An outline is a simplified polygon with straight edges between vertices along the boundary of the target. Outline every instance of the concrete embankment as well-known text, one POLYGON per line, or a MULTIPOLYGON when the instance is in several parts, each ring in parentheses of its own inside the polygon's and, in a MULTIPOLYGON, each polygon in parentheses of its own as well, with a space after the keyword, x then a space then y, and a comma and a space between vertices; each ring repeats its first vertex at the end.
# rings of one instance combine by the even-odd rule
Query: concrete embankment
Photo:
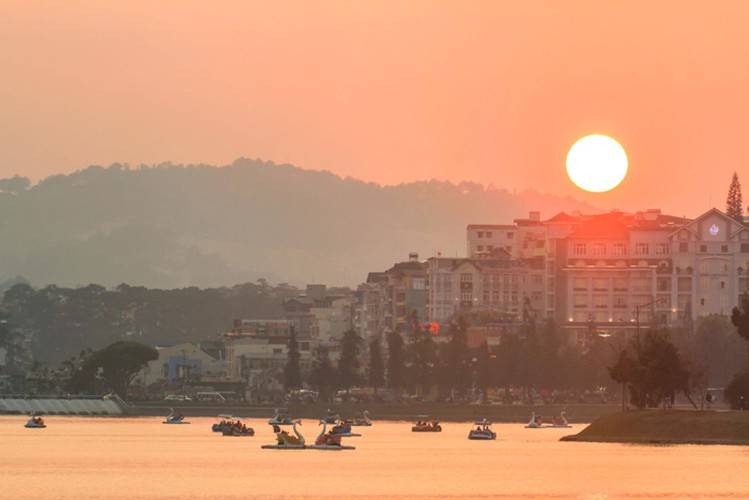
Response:
POLYGON ((34 413, 48 415, 80 415, 119 416, 127 414, 132 411, 131 407, 115 395, 111 396, 59 396, 32 396, 0 395, 0 414, 29 414, 34 413))

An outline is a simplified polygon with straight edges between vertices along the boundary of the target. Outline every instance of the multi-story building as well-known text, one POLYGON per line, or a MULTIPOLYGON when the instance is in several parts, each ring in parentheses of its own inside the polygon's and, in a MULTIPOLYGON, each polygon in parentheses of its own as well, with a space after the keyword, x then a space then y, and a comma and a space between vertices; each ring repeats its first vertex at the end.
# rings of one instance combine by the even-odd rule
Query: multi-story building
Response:
MULTIPOLYGON (((740 294, 749 291, 749 229, 744 223, 733 220, 717 209, 712 209, 693 220, 664 214, 657 208, 634 213, 615 211, 592 215, 561 213, 543 222, 532 213, 530 219, 516 220, 514 226, 469 225, 467 231, 468 249, 475 257, 484 257, 478 242, 490 240, 516 258, 533 255, 543 262, 544 316, 553 320, 570 334, 570 340, 578 339, 593 328, 601 334, 627 336, 654 323, 673 326, 710 314, 728 314, 738 303, 740 294), (507 246, 498 243, 515 241, 507 246)), ((429 281, 429 296, 438 298, 441 285, 444 303, 444 278, 429 281)))
POLYGON ((459 314, 474 315, 481 313, 492 313, 493 320, 500 317, 507 321, 517 320, 521 315, 524 302, 528 300, 532 310, 543 316, 544 308, 544 268, 542 259, 513 259, 505 248, 495 248, 490 254, 470 259, 461 259, 434 257, 427 260, 427 320, 431 322, 445 323, 459 314))

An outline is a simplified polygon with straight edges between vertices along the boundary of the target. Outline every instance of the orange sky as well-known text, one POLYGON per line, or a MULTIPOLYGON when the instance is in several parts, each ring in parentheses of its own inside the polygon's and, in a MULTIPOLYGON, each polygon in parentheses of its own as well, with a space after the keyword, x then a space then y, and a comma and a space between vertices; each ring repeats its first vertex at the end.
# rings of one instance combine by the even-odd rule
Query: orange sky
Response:
POLYGON ((675 215, 696 216, 714 205, 722 210, 734 170, 745 184, 745 205, 749 198, 749 1, 436 1, 101 1, 0 1, 0 179, 20 173, 36 181, 51 174, 72 172, 91 165, 181 163, 227 164, 241 156, 287 163, 386 184, 432 179, 467 180, 520 190, 530 187, 553 194, 570 195, 604 208, 639 209, 659 207, 675 215), (563 160, 575 139, 591 133, 609 134, 623 145, 630 158, 630 173, 619 188, 604 194, 586 194, 568 181, 563 160))

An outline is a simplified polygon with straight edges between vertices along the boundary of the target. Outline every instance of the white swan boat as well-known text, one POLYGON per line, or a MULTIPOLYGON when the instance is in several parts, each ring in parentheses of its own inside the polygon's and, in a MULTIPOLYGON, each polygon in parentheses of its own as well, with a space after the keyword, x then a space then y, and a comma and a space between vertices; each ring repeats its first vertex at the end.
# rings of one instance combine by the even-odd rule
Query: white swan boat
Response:
POLYGON ((526 428, 539 428, 543 427, 543 419, 541 415, 536 415, 536 414, 535 410, 532 414, 530 421, 528 423, 525 427, 526 428))
POLYGON ((564 411, 562 411, 559 417, 552 417, 551 424, 547 427, 558 428, 569 428, 573 427, 567 422, 566 415, 564 411))
POLYGON ((293 436, 284 430, 280 430, 277 426, 273 429, 279 429, 276 434, 277 440, 276 444, 268 445, 261 445, 262 449, 306 449, 305 439, 297 429, 297 424, 302 425, 300 420, 292 421, 293 429, 293 436))
POLYGON ((180 413, 175 413, 173 408, 170 408, 170 413, 166 417, 162 424, 189 424, 190 422, 185 420, 184 414, 180 413))
POLYGON ((371 426, 373 422, 370 418, 368 410, 363 412, 362 416, 356 416, 352 419, 351 424, 353 426, 371 426))
POLYGON ((475 440, 492 440, 496 439, 496 434, 491 428, 491 423, 484 419, 483 421, 474 423, 473 428, 469 432, 468 439, 475 440))
POLYGON ((290 417, 289 417, 286 409, 276 408, 274 411, 274 416, 268 420, 268 425, 294 425, 294 420, 290 417))
POLYGON ((308 445, 307 448, 321 450, 354 450, 356 447, 343 445, 341 443, 341 435, 337 435, 330 432, 326 433, 327 425, 327 421, 323 418, 319 423, 324 427, 317 437, 314 445, 308 445))

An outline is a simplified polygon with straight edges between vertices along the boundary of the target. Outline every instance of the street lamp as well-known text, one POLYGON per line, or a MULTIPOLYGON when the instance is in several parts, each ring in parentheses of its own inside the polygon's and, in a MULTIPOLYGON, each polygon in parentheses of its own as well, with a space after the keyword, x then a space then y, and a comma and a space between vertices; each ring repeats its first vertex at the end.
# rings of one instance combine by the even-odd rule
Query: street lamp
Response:
MULTIPOLYGON (((639 317, 640 309, 645 307, 652 306, 663 301, 660 297, 654 300, 645 304, 635 305, 636 334, 636 339, 639 346, 640 340, 640 322, 639 317)), ((651 314, 651 325, 652 323, 652 316, 655 314, 651 314)))

